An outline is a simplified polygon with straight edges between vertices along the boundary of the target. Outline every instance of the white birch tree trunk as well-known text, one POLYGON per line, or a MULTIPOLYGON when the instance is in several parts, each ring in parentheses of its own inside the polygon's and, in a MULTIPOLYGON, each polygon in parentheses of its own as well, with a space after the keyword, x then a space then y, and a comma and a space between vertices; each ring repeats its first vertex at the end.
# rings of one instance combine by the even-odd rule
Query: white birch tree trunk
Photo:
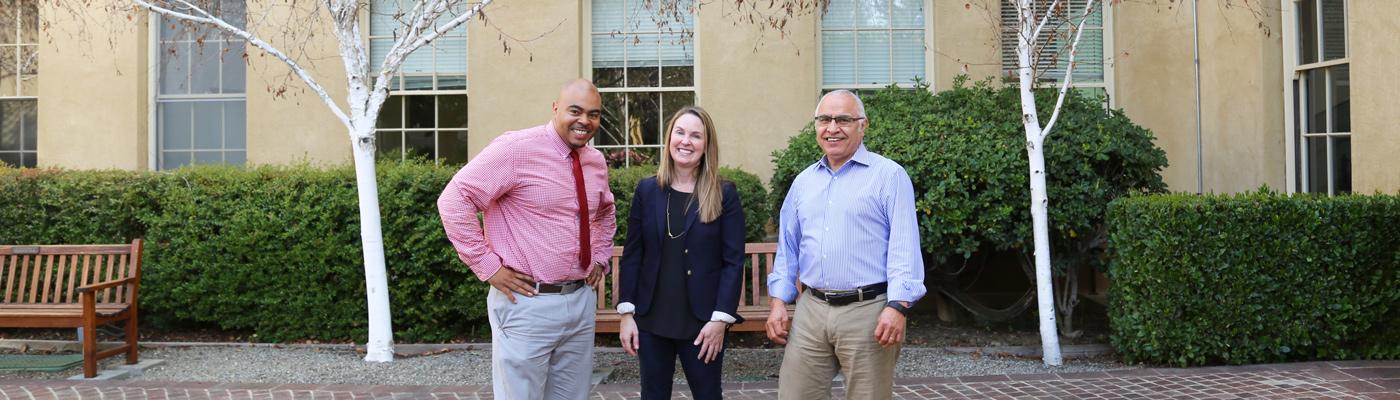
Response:
POLYGON ((1072 81, 1075 55, 1084 24, 1094 9, 1094 0, 1087 1, 1081 14, 1082 18, 1072 31, 1067 64, 1052 114, 1045 126, 1041 125, 1036 107, 1037 101, 1034 91, 1038 66, 1036 56, 1042 49, 1037 49, 1043 30, 1051 22, 1062 0, 1049 1, 1037 23, 1035 1, 1045 5, 1045 0, 1015 0, 1018 16, 1017 72, 1021 102, 1022 119, 1026 137, 1031 195, 1031 209, 1033 228, 1034 255, 1039 323, 1044 364, 1051 366, 1064 365, 1059 343, 1053 288, 1048 211, 1048 198, 1044 152, 1044 142, 1057 120, 1072 81))

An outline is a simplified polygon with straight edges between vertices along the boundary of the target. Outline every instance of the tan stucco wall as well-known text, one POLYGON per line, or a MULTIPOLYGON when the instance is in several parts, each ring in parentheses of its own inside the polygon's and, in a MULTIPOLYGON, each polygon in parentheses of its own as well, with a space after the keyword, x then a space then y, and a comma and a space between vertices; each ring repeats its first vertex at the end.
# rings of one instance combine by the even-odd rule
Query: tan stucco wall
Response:
POLYGON ((1001 69, 999 51, 999 30, 998 26, 999 0, 949 1, 933 0, 934 35, 933 46, 928 50, 935 52, 935 73, 934 88, 941 91, 951 88, 955 77, 966 73, 973 81, 999 75, 1001 69))
MULTIPOLYGON (((1204 191, 1226 193, 1257 189, 1263 184, 1280 190, 1284 189, 1286 166, 1283 127, 1282 51, 1279 9, 1269 7, 1261 17, 1242 7, 1229 8, 1202 5, 1200 13, 1202 140, 1204 191)), ((1115 63, 1117 103, 1132 120, 1152 130, 1171 165, 1162 173, 1172 191, 1193 191, 1197 190, 1195 88, 1193 75, 1191 15, 1189 8, 1168 7, 1162 2, 1123 2, 1115 6, 1115 63)))
MULTIPOLYGON (((140 170, 147 168, 147 77, 148 53, 146 20, 142 14, 129 21, 124 14, 104 21, 76 21, 71 12, 57 10, 52 2, 41 2, 40 18, 52 26, 41 33, 39 50, 38 123, 38 165, 43 166, 59 166, 71 169, 117 169, 140 170)), ((101 4, 89 6, 85 18, 105 15, 101 4)), ((84 7, 75 3, 67 6, 84 7)))
MULTIPOLYGON (((350 162, 351 149, 347 130, 326 104, 299 78, 291 74, 287 64, 249 45, 246 85, 247 101, 247 159, 249 164, 281 164, 304 162, 319 165, 342 164, 350 162)), ((345 113, 347 86, 343 64, 338 54, 337 41, 326 11, 316 3, 297 3, 306 10, 294 12, 284 4, 277 2, 249 2, 249 15, 258 16, 262 23, 248 26, 252 32, 297 59, 345 113)))
POLYGON ((551 117, 551 104, 557 98, 561 85, 569 79, 583 76, 582 59, 582 0, 539 2, 498 2, 491 5, 488 14, 494 27, 476 19, 470 23, 468 34, 469 135, 468 144, 470 157, 478 153, 492 140, 505 132, 547 123, 551 117), (504 51, 503 46, 510 46, 511 52, 504 51), (502 37, 508 35, 521 41, 502 37))
POLYGON ((1397 116, 1394 98, 1396 93, 1400 93, 1400 77, 1394 72, 1400 64, 1400 49, 1392 39, 1400 32, 1400 2, 1354 0, 1349 3, 1351 72, 1352 148, 1353 189, 1357 193, 1369 194, 1378 191, 1391 194, 1400 193, 1400 121, 1397 116))
POLYGON ((817 79, 817 16, 808 15, 789 21, 787 37, 780 37, 769 28, 760 43, 760 26, 734 19, 737 14, 730 4, 711 4, 702 8, 697 23, 697 86, 699 102, 714 118, 720 140, 721 164, 740 168, 758 175, 766 182, 772 172, 771 152, 786 145, 788 138, 800 131, 809 122, 820 91, 817 79))

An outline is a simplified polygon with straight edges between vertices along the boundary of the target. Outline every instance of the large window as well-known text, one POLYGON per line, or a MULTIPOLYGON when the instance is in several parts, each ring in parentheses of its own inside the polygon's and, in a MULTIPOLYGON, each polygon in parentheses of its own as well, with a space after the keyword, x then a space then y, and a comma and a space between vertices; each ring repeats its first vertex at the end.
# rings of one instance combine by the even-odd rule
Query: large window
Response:
MULTIPOLYGON (((397 160, 419 157, 444 163, 461 164, 466 162, 468 141, 467 128, 467 26, 465 22, 408 56, 390 82, 391 95, 384 105, 377 123, 376 138, 377 153, 382 157, 397 160)), ((408 14, 416 2, 412 0, 373 0, 370 24, 370 64, 376 74, 394 42, 407 24, 408 14)), ((464 10, 457 10, 441 17, 438 23, 445 23, 464 10)))
POLYGON ((1295 47, 1291 68, 1293 73, 1292 82, 1286 82, 1291 93, 1292 132, 1295 187, 1304 192, 1335 194, 1351 192, 1351 149, 1349 53, 1347 26, 1347 0, 1300 0, 1295 3, 1296 29, 1289 39, 1295 47))
MULTIPOLYGON (((1094 11, 1085 19, 1083 13, 1089 0, 1061 0, 1056 6, 1057 10, 1046 10, 1054 2, 1050 0, 1032 0, 1037 18, 1049 12, 1052 16, 1037 41, 1038 52, 1031 55, 1036 63, 1037 81, 1055 86, 1062 82, 1069 67, 1069 57, 1075 27, 1083 21, 1083 30, 1077 49, 1071 85, 1086 94, 1109 95, 1112 52, 1109 45, 1111 37, 1105 34, 1110 31, 1107 27, 1111 21, 1111 7, 1104 7, 1104 0, 1094 1, 1094 11)), ((1005 75, 1014 77, 1019 67, 1019 62, 1016 54, 1020 36, 1017 11, 1013 0, 1001 0, 1000 17, 1002 70, 1005 75)))
POLYGON ((822 85, 824 91, 839 89, 878 89, 892 84, 908 87, 913 87, 918 79, 927 82, 926 12, 925 0, 832 0, 821 20, 821 43, 822 85))
POLYGON ((37 117, 38 21, 37 0, 0 0, 0 163, 15 167, 36 167, 37 117))
MULTIPOLYGON (((157 90, 158 169, 171 169, 194 164, 244 164, 246 160, 246 87, 245 41, 210 26, 164 17, 160 17, 157 90)), ((230 24, 241 28, 245 26, 246 13, 245 0, 210 0, 207 5, 212 13, 230 24)))
POLYGON ((603 96, 603 117, 600 132, 593 140, 594 146, 604 152, 613 167, 655 163, 658 159, 664 125, 672 114, 682 107, 695 103, 694 54, 694 1, 686 0, 673 3, 641 0, 593 0, 591 6, 591 58, 592 78, 603 96))

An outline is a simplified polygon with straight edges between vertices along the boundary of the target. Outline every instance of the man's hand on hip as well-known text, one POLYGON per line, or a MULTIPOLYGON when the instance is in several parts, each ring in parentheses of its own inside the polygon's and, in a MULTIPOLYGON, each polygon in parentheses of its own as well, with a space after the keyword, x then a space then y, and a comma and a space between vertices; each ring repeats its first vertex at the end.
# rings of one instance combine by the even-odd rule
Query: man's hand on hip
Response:
POLYGON ((905 337, 906 319, 905 315, 894 309, 885 306, 879 317, 874 335, 882 347, 887 347, 901 343, 905 337))
POLYGON ((488 284, 505 294, 510 302, 514 304, 517 301, 513 295, 517 293, 527 297, 533 297, 535 294, 535 283, 530 276, 517 272, 508 266, 502 266, 492 277, 487 280, 488 284))
POLYGON ((770 298, 770 306, 771 310, 766 323, 766 330, 768 338, 774 342, 781 345, 786 344, 790 326, 786 304, 785 302, 777 298, 770 298))
POLYGON ((597 288, 605 275, 606 265, 599 263, 593 263, 585 282, 590 286, 597 288))

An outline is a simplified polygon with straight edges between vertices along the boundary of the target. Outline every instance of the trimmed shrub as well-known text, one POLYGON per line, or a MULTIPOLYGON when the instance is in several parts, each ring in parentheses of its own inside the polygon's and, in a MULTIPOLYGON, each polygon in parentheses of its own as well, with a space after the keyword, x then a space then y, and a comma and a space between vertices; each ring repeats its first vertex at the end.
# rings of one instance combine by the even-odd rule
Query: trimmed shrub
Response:
MULTIPOLYGON (((159 173, 112 171, 0 170, 0 243, 34 244, 119 243, 143 236, 147 241, 142 284, 143 324, 160 329, 185 323, 211 324, 226 329, 253 331, 260 341, 365 339, 367 311, 354 173, 350 167, 319 169, 305 166, 244 168, 200 166, 159 173)), ((415 162, 380 162, 377 173, 384 242, 396 339, 410 341, 441 341, 485 325, 485 294, 490 286, 478 280, 460 260, 444 233, 435 201, 458 168, 415 162)), ((726 169, 724 175, 738 184, 749 214, 766 218, 763 188, 751 173, 726 169)), ((636 181, 651 174, 646 168, 611 171, 620 221, 624 221, 636 181)), ((761 231, 762 222, 750 222, 750 235, 761 231)))
POLYGON ((1112 285, 1108 294, 1112 345, 1128 362, 1148 362, 1180 366, 1362 358, 1400 358, 1400 223, 1400 196, 1360 196, 1318 197, 1303 195, 1288 196, 1264 190, 1256 193, 1199 196, 1182 194, 1125 198, 1112 204, 1109 212, 1112 285))
MULTIPOLYGON (((931 254, 938 263, 970 257, 974 252, 986 249, 1024 251, 1032 247, 1028 165, 1017 88, 995 87, 987 80, 968 86, 965 77, 959 78, 952 89, 932 95, 923 87, 913 90, 891 87, 863 97, 870 124, 864 140, 868 149, 900 163, 913 179, 923 252, 931 254)), ((1085 96, 1069 96, 1065 101, 1059 121, 1045 144, 1051 233, 1057 270, 1065 263, 1098 263, 1095 252, 1103 246, 1103 218, 1108 202, 1131 192, 1162 192, 1166 188, 1158 172, 1167 165, 1165 153, 1153 145, 1151 132, 1131 122, 1120 110, 1105 110, 1101 99, 1085 96)), ((815 132, 810 126, 789 140, 787 148, 774 152, 771 204, 777 211, 794 177, 823 156, 815 141, 815 132)), ((1046 101, 1040 115, 1048 118, 1052 104, 1046 101)), ((1041 98, 1053 98, 1054 91, 1040 91, 1041 98)))

